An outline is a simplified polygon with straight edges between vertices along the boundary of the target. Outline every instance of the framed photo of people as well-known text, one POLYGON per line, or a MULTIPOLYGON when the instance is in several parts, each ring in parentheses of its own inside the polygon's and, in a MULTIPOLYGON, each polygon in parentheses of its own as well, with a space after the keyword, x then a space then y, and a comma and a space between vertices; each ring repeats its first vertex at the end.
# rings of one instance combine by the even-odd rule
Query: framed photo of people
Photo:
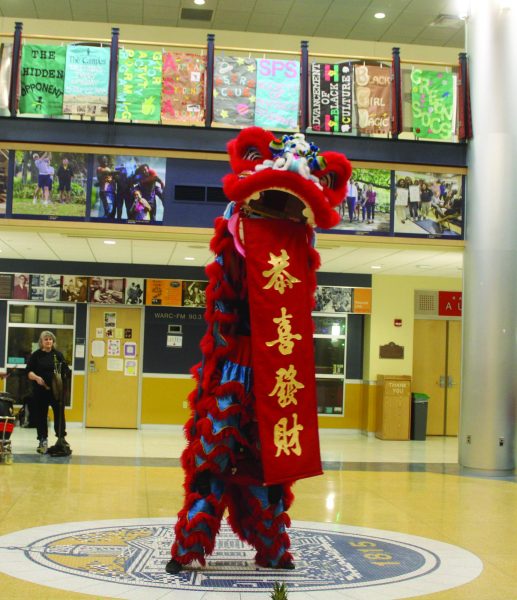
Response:
POLYGON ((132 222, 140 224, 154 224, 163 222, 164 214, 164 195, 166 176, 166 158, 145 156, 104 154, 94 156, 93 175, 93 183, 90 200, 90 217, 99 220, 132 222))
POLYGON ((125 278, 97 277, 91 277, 89 280, 89 302, 100 304, 123 304, 124 300, 125 278))
POLYGON ((30 277, 30 291, 29 298, 33 301, 59 301, 61 298, 61 286, 62 276, 55 274, 32 274, 30 277))
POLYGON ((352 288, 337 286, 317 286, 315 293, 315 305, 313 310, 316 312, 329 313, 348 313, 352 312, 352 288))
POLYGON ((340 221, 332 230, 365 234, 377 234, 390 235, 390 229, 391 171, 386 169, 363 168, 357 167, 352 170, 352 175, 348 183, 347 193, 341 204, 336 209, 340 217, 340 221))
POLYGON ((426 236, 461 239, 463 237, 464 211, 463 177, 459 174, 406 171, 401 170, 394 173, 395 184, 394 188, 394 231, 395 235, 405 234, 415 236, 426 236))
POLYGON ((31 150, 16 150, 13 184, 13 191, 12 214, 42 218, 57 218, 62 217, 84 219, 86 212, 87 178, 87 166, 88 158, 86 154, 73 153, 65 151, 53 151, 43 148, 39 148, 31 150))

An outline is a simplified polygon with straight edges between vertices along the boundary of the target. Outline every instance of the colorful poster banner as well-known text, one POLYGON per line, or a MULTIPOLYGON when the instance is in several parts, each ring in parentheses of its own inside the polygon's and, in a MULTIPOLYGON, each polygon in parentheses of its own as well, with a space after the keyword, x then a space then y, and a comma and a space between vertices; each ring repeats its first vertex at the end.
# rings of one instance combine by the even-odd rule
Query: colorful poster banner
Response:
POLYGON ((352 107, 353 89, 352 64, 348 62, 335 64, 323 63, 311 63, 311 110, 310 125, 313 131, 350 133, 353 126, 353 112, 352 107))
POLYGON ((117 85, 117 105, 116 118, 129 121, 159 121, 161 110, 162 64, 162 51, 153 51, 126 49, 120 49, 119 54, 119 61, 117 85))
POLYGON ((62 46, 41 45, 23 44, 20 75, 21 85, 19 101, 19 110, 21 114, 61 115, 63 107, 64 80, 66 57, 66 47, 62 46))
POLYGON ((7 178, 8 164, 9 150, 0 148, 0 215, 5 215, 6 211, 7 193, 7 178))
POLYGON ((411 80, 412 88, 411 101, 413 121, 413 131, 417 137, 431 139, 451 139, 455 128, 454 117, 456 113, 455 104, 455 76, 450 72, 414 69, 411 74, 411 80))
POLYGON ((358 129, 363 134, 388 134, 390 130, 390 69, 386 67, 369 65, 356 65, 354 69, 355 81, 355 95, 358 114, 358 129))
POLYGON ((163 74, 162 95, 161 116, 163 122, 187 125, 204 125, 205 111, 204 112, 205 95, 206 58, 197 54, 174 52, 164 52, 163 57, 163 74))
POLYGON ((0 115, 4 114, 8 114, 9 104, 10 76, 11 78, 12 50, 12 44, 0 44, 0 115))
POLYGON ((257 64, 257 89, 255 125, 270 129, 298 130, 298 120, 300 85, 300 67, 299 62, 295 61, 264 59, 258 59, 257 64))
POLYGON ((76 114, 94 116, 107 114, 110 54, 110 49, 106 47, 83 46, 69 45, 66 52, 66 63, 63 108, 63 114, 76 114))
POLYGON ((353 313, 360 314, 371 314, 372 292, 371 288, 353 288, 353 313))
POLYGON ((257 80, 256 65, 256 60, 251 58, 216 56, 214 68, 213 113, 213 122, 230 126, 250 126, 254 124, 257 80))
POLYGON ((177 280, 147 279, 146 281, 145 298, 145 303, 149 305, 160 306, 182 306, 182 282, 177 280))
POLYGON ((318 432, 313 333, 311 313, 313 275, 309 268, 309 251, 304 224, 283 220, 243 219, 249 296, 251 328, 254 332, 252 340, 253 391, 259 430, 262 463, 265 484, 275 484, 321 474, 318 432))

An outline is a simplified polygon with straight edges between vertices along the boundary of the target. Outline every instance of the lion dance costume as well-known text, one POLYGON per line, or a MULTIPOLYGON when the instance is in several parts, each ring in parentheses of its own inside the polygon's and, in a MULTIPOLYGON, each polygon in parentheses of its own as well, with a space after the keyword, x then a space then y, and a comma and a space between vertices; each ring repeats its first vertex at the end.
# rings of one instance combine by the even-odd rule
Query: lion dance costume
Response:
POLYGON ((228 523, 239 538, 255 548, 257 565, 272 568, 294 568, 287 528, 291 525, 287 512, 294 498, 290 488, 297 479, 322 474, 319 447, 311 312, 320 257, 314 249, 314 226, 328 229, 340 221, 335 207, 343 201, 352 167, 342 154, 332 152, 322 153, 301 134, 287 135, 280 139, 256 126, 244 130, 228 144, 232 172, 223 178, 223 189, 230 202, 223 217, 217 218, 211 248, 217 258, 207 267, 206 318, 209 327, 201 342, 202 362, 191 369, 198 385, 189 397, 191 417, 185 426, 187 445, 181 457, 185 475, 185 503, 178 515, 167 573, 175 574, 195 560, 204 565, 206 556, 212 553, 224 510, 228 511, 228 523))

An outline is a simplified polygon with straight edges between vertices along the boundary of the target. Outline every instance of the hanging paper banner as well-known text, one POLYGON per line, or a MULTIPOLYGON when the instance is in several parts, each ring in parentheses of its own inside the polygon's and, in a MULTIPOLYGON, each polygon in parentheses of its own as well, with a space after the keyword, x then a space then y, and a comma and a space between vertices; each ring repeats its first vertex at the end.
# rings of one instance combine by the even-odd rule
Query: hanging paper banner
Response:
POLYGON ((22 50, 22 56, 20 76, 21 86, 19 101, 19 110, 21 114, 62 115, 64 79, 66 56, 66 47, 62 46, 38 45, 24 44, 22 50))
POLYGON ((165 52, 163 56, 163 80, 161 114, 163 122, 191 125, 204 125, 204 119, 206 58, 202 56, 193 54, 176 52, 165 52))
POLYGON ((311 116, 310 125, 313 131, 350 133, 352 129, 352 105, 353 89, 352 66, 350 62, 336 64, 320 63, 311 63, 311 116))
POLYGON ((116 118, 125 120, 144 121, 159 121, 161 109, 162 65, 162 51, 153 51, 122 49, 119 52, 119 63, 117 85, 117 105, 116 118))
POLYGON ((414 69, 411 74, 413 130, 416 136, 420 138, 437 139, 451 139, 454 132, 455 99, 455 83, 453 74, 449 72, 414 69))
POLYGON ((311 315, 312 295, 311 284, 313 275, 310 271, 306 228, 303 224, 284 220, 243 219, 251 327, 252 331, 253 385, 265 484, 275 484, 321 474, 318 431, 313 338, 313 325, 311 315))
POLYGON ((1 44, 0 47, 0 114, 6 114, 9 108, 9 95, 12 58, 12 44, 1 44))
POLYGON ((68 45, 66 55, 66 64, 64 90, 63 114, 100 115, 107 114, 110 56, 110 49, 106 47, 95 47, 68 45))
POLYGON ((255 125, 270 129, 298 130, 298 121, 300 82, 300 67, 299 62, 295 61, 260 59, 257 63, 257 92, 255 125))
POLYGON ((356 65, 354 69, 355 73, 355 94, 358 111, 358 128, 361 133, 366 134, 388 134, 390 130, 390 69, 386 67, 367 65, 356 65))
POLYGON ((224 57, 216 56, 214 70, 213 111, 213 122, 232 126, 249 126, 254 124, 257 79, 256 70, 256 60, 251 58, 233 57, 224 57))

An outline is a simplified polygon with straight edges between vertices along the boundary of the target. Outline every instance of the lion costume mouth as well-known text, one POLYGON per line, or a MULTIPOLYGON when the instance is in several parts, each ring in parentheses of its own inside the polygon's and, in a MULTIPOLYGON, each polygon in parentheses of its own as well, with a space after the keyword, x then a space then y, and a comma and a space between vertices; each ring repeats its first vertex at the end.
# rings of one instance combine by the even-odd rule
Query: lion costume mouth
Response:
POLYGON ((284 135, 281 139, 275 138, 273 134, 258 127, 253 127, 242 131, 228 146, 233 173, 226 176, 222 182, 226 196, 235 203, 236 210, 244 216, 255 216, 272 219, 284 219, 325 229, 332 227, 340 220, 336 208, 344 199, 348 180, 351 174, 351 165, 342 154, 331 152, 320 153, 319 148, 306 140, 303 134, 284 135))

